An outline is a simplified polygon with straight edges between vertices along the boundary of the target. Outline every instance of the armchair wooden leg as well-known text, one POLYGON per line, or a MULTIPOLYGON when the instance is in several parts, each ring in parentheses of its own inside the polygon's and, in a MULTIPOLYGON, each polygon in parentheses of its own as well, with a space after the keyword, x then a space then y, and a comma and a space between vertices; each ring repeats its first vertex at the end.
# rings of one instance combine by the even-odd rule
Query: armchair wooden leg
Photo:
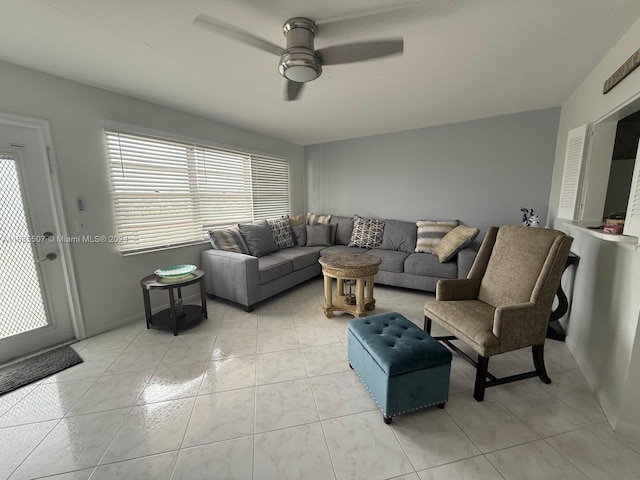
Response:
POLYGON ((424 318, 424 331, 429 334, 431 333, 431 328, 432 320, 426 316, 424 318))
POLYGON ((546 371, 544 360, 544 344, 542 345, 536 345, 532 346, 532 353, 534 365, 537 373, 541 381, 546 384, 550 384, 552 382, 546 371))
POLYGON ((488 369, 489 357, 485 357, 478 355, 476 375, 474 391, 473 395, 475 400, 479 402, 483 401, 484 399, 488 369))

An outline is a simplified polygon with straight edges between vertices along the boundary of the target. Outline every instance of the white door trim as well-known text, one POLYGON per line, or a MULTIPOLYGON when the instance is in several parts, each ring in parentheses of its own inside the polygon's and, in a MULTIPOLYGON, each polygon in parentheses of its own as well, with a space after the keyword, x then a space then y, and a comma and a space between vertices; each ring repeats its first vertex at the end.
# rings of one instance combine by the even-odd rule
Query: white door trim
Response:
MULTIPOLYGON (((37 133, 43 161, 49 164, 44 166, 50 171, 49 179, 50 187, 50 200, 53 207, 53 218, 57 231, 60 235, 69 236, 63 213, 63 204, 58 175, 57 163, 54 151, 49 121, 41 119, 0 112, 0 123, 4 124, 35 129, 37 133)), ((60 250, 60 260, 63 267, 65 279, 65 290, 69 307, 70 319, 75 337, 83 340, 86 336, 79 299, 75 271, 73 267, 70 245, 66 242, 61 242, 59 246, 60 250)))

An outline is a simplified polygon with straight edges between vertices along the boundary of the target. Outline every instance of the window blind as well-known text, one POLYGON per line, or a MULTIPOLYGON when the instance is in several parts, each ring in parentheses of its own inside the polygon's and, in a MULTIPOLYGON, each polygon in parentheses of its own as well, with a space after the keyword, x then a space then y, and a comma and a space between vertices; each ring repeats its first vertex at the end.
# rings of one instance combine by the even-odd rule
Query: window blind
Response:
POLYGON ((286 160, 218 148, 199 144, 176 141, 105 128, 107 154, 112 186, 115 218, 118 236, 127 240, 119 243, 122 254, 128 254, 200 243, 207 240, 207 229, 267 218, 273 218, 289 214, 289 166, 286 160))

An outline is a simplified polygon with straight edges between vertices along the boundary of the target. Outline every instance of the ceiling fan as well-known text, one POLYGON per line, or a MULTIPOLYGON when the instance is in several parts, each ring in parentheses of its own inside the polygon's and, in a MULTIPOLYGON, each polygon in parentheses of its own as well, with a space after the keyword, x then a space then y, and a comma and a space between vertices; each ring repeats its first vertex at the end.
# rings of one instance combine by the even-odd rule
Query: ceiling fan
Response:
POLYGON ((316 79, 321 75, 323 66, 357 62, 395 55, 402 54, 403 50, 403 41, 402 37, 381 40, 344 44, 315 50, 314 41, 318 28, 315 22, 307 18, 301 17, 295 17, 286 21, 282 27, 283 33, 286 38, 286 48, 283 48, 240 28, 205 14, 199 14, 194 21, 194 25, 210 29, 246 44, 266 52, 280 57, 278 71, 287 81, 285 92, 285 100, 289 101, 298 99, 305 83, 316 79))

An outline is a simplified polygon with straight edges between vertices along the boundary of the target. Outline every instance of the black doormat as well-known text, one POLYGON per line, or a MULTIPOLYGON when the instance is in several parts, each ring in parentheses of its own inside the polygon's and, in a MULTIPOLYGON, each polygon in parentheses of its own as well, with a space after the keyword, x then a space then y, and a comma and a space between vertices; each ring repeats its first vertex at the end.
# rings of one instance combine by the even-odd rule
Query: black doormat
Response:
POLYGON ((0 368, 0 395, 1 395, 38 380, 63 370, 84 361, 70 346, 62 346, 4 367, 0 368))

